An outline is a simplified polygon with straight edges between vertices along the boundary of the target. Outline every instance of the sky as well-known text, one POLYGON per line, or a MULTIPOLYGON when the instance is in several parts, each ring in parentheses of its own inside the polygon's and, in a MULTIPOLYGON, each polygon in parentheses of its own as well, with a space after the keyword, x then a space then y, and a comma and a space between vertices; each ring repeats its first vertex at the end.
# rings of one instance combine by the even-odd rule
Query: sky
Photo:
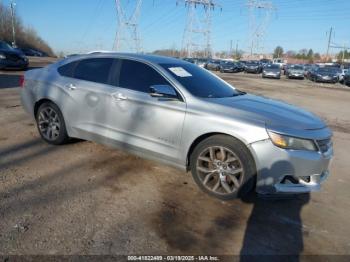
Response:
MULTIPOLYGON (((57 52, 74 53, 92 50, 112 50, 117 28, 118 28, 115 0, 16 0, 16 13, 21 17, 24 24, 35 29, 44 40, 57 52)), ((332 40, 333 44, 350 46, 350 0, 270 0, 276 9, 272 14, 267 28, 263 45, 265 52, 272 52, 277 45, 282 46, 285 51, 290 50, 298 51, 304 48, 312 48, 315 52, 326 53, 328 37, 327 32, 333 26, 332 40)), ((143 0, 140 16, 139 27, 143 50, 149 52, 159 49, 174 48, 181 49, 183 34, 186 23, 186 9, 183 1, 176 4, 178 0, 143 0)), ((231 40, 235 48, 248 51, 249 45, 249 13, 245 0, 215 0, 222 7, 214 9, 212 20, 212 43, 214 51, 226 51, 230 49, 231 40)), ((125 10, 130 11, 135 0, 123 0, 125 10)), ((257 12, 257 21, 264 17, 261 12, 257 12)), ((10 0, 1 0, 4 4, 9 5, 10 0)), ((335 53, 340 51, 332 48, 331 52, 335 53)))

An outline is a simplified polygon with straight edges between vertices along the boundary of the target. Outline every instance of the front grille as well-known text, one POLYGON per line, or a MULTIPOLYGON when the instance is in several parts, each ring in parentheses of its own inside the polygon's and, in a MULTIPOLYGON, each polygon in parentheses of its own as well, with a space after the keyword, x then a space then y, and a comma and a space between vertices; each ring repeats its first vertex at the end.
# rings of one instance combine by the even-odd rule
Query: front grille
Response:
POLYGON ((323 153, 327 152, 332 145, 332 143, 331 138, 327 138, 329 139, 318 140, 316 141, 319 148, 322 153, 323 153))

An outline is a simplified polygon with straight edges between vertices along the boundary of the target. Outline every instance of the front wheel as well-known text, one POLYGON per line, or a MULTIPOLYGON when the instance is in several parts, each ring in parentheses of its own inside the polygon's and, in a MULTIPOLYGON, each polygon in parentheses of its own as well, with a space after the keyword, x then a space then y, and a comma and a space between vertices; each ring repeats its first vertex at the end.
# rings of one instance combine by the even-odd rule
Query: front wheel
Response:
POLYGON ((59 145, 67 143, 69 139, 66 129, 65 122, 62 114, 58 106, 51 102, 44 102, 39 108, 37 112, 36 117, 37 127, 41 136, 47 143, 55 145, 59 145))
POLYGON ((199 143, 191 155, 190 164, 192 175, 196 183, 202 190, 210 195, 223 200, 228 200, 243 196, 252 190, 254 186, 255 176, 256 170, 254 161, 248 149, 238 140, 232 137, 223 135, 215 135, 199 143))

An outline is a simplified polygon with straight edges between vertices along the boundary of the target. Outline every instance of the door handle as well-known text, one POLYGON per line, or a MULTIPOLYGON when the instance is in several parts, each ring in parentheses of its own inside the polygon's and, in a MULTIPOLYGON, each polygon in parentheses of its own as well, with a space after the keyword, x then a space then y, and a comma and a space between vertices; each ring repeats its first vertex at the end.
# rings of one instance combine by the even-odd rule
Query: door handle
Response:
POLYGON ((117 94, 112 94, 112 97, 116 100, 120 101, 125 100, 127 100, 127 97, 121 93, 115 93, 117 94))
POLYGON ((72 90, 76 90, 77 87, 73 84, 71 83, 69 84, 66 85, 66 86, 69 90, 74 91, 72 90))

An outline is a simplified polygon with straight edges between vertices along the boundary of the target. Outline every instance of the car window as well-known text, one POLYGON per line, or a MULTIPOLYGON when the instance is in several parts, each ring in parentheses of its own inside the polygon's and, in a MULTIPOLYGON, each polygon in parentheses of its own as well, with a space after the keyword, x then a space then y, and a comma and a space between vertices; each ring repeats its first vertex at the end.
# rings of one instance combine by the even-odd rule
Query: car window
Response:
POLYGON ((58 71, 60 75, 67 77, 73 77, 74 71, 75 68, 78 62, 77 60, 76 62, 72 62, 64 65, 58 68, 58 71))
POLYGON ((123 60, 120 71, 119 83, 119 87, 131 89, 136 91, 149 93, 151 85, 169 85, 169 82, 154 69, 146 64, 140 62, 129 60, 123 60))
POLYGON ((109 58, 90 58, 92 59, 87 59, 79 61, 79 62, 76 66, 74 72, 74 78, 80 79, 83 80, 88 81, 105 84, 108 84, 108 80, 109 74, 113 61, 113 59, 109 58))
POLYGON ((5 50, 9 50, 9 51, 14 49, 9 45, 7 43, 0 41, 0 49, 5 50))
POLYGON ((227 83, 206 70, 194 65, 185 63, 176 63, 172 64, 159 64, 168 72, 192 94, 195 96, 205 98, 215 98, 230 97, 241 94, 243 93, 235 89, 227 83))

